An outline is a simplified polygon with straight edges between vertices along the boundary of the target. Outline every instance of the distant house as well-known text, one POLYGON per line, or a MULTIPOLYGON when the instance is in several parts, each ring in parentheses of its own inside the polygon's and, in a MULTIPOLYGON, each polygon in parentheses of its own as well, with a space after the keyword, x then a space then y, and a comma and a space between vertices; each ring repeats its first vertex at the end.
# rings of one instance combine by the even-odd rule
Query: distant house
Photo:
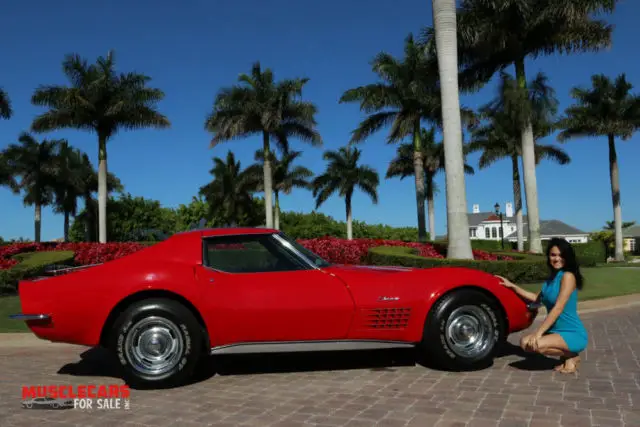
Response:
POLYGON ((622 230, 623 238, 623 249, 625 252, 636 253, 640 252, 640 226, 633 226, 622 230))
MULTIPOLYGON (((506 203, 501 225, 500 217, 493 211, 489 211, 481 212, 478 204, 474 204, 472 213, 468 213, 469 233, 471 240, 501 240, 503 233, 505 242, 517 242, 517 233, 516 220, 512 203, 506 203)), ((542 240, 549 240, 554 237, 561 237, 572 243, 586 243, 589 239, 589 233, 585 232, 563 222, 558 220, 540 220, 540 232, 542 240)), ((528 232, 527 216, 523 215, 523 240, 527 242, 528 232)))

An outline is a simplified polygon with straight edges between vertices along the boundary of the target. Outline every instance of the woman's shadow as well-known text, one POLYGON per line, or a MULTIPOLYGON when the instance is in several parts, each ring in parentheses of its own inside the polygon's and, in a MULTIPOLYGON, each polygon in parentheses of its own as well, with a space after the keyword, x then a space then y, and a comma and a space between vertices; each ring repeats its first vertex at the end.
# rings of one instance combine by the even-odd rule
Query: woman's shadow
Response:
POLYGON ((505 342, 498 353, 497 357, 518 356, 522 358, 522 359, 509 363, 509 366, 519 369, 529 371, 537 371, 550 370, 559 364, 558 359, 553 359, 536 353, 526 352, 520 347, 509 342, 505 342))

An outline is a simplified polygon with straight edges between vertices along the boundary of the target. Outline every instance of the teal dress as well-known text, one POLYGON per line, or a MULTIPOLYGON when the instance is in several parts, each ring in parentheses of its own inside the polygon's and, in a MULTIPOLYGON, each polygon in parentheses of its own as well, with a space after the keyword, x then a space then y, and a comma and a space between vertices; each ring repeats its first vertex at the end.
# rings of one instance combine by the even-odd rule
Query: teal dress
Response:
MULTIPOLYGON (((588 345, 588 335, 586 329, 579 317, 577 311, 577 288, 571 294, 562 312, 552 326, 546 333, 550 334, 554 333, 558 334, 563 338, 571 352, 578 353, 582 352, 588 345)), ((561 281, 564 273, 561 269, 556 275, 554 279, 546 281, 543 285, 540 297, 541 302, 546 308, 548 313, 553 308, 557 300, 561 287, 561 281)))

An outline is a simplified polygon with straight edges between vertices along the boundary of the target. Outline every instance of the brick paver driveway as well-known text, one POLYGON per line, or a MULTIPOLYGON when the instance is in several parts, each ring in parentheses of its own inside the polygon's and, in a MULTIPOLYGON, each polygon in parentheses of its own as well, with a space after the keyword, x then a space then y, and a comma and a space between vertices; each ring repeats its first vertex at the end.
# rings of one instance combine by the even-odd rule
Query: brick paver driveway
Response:
MULTIPOLYGON (((156 426, 238 425, 417 426, 640 426, 640 316, 637 307, 583 315, 592 337, 579 377, 554 373, 544 361, 526 359, 512 349, 507 349, 490 369, 471 373, 444 373, 416 365, 405 352, 372 352, 310 356, 273 355, 266 357, 236 357, 219 360, 216 376, 206 372, 199 382, 177 389, 158 391, 132 390, 130 410, 37 410, 21 409, 21 386, 40 384, 121 384, 122 380, 112 377, 112 371, 98 363, 104 357, 99 352, 73 347, 34 346, 0 348, 0 426, 68 425, 133 425, 156 426)), ((519 336, 512 336, 509 341, 516 343, 519 336)))

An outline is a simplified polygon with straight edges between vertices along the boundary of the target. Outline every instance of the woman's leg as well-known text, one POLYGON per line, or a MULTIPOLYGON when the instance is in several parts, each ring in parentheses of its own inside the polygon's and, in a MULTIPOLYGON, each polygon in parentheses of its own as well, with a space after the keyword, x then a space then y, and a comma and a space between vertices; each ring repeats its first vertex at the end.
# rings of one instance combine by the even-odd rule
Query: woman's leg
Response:
MULTIPOLYGON (((535 352, 547 356, 554 356, 559 357, 563 363, 557 366, 554 370, 561 371, 565 371, 568 369, 574 369, 574 368, 579 360, 579 354, 570 351, 564 339, 558 334, 553 333, 542 336, 538 341, 538 350, 535 352)), ((531 351, 526 348, 526 344, 523 337, 520 343, 521 347, 526 351, 531 351)))

